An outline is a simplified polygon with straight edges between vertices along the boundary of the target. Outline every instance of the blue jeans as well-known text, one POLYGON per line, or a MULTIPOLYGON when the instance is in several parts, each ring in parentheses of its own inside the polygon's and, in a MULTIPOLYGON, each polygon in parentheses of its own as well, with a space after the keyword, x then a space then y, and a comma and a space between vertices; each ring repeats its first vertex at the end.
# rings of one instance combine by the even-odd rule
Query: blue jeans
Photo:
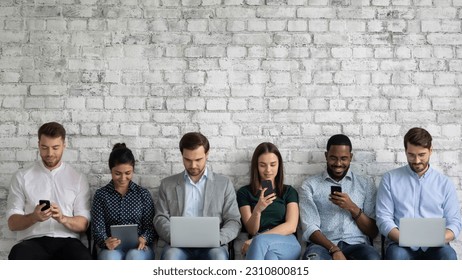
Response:
POLYGON ((148 247, 147 246, 145 250, 131 249, 127 251, 124 251, 120 249, 109 250, 107 249, 102 249, 98 254, 98 259, 101 260, 154 260, 155 258, 155 254, 152 248, 148 247))
MULTIPOLYGON (((342 251, 346 258, 350 260, 380 260, 381 258, 378 252, 372 245, 366 244, 354 244, 352 245, 342 241, 340 241, 337 245, 342 251)), ((318 260, 332 260, 332 256, 331 256, 326 248, 320 245, 313 243, 308 243, 303 259, 318 260)))
POLYGON ((162 252, 161 259, 164 260, 228 260, 229 258, 228 248, 225 244, 220 247, 214 248, 184 248, 172 247, 166 244, 162 252))
POLYGON ((417 251, 413 251, 410 247, 401 247, 396 243, 391 243, 387 248, 385 256, 385 259, 390 260, 457 260, 457 255, 454 249, 448 244, 447 244, 442 247, 430 247, 424 252, 420 247, 417 251))
POLYGON ((301 247, 295 235, 291 234, 286 236, 287 235, 271 234, 261 234, 254 236, 251 243, 246 254, 246 260, 296 260, 300 258, 301 247))

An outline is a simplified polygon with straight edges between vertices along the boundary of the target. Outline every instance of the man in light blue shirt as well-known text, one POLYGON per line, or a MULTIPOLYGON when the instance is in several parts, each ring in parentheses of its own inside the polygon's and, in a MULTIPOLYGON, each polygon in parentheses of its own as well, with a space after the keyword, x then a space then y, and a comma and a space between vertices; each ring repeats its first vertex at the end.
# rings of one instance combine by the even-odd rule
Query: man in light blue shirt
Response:
POLYGON ((304 259, 321 260, 342 260, 346 259, 357 260, 376 260, 381 258, 370 242, 378 233, 375 221, 375 208, 376 188, 370 179, 354 173, 349 169, 352 156, 352 147, 350 139, 346 135, 338 134, 331 137, 328 141, 325 154, 327 165, 325 171, 309 178, 304 181, 299 191, 300 203, 300 215, 303 234, 303 240, 308 242, 307 248, 304 254, 304 259), (341 187, 341 191, 330 192, 332 186, 341 187))
POLYGON ((431 167, 429 162, 432 151, 432 137, 424 128, 411 128, 404 137, 404 144, 408 165, 395 169, 384 174, 381 181, 378 192, 376 209, 377 223, 380 233, 389 239, 385 255, 385 259, 432 259, 453 260, 457 259, 456 251, 448 244, 459 235, 461 228, 460 208, 455 188, 450 179, 431 167), (399 247, 399 220, 403 218, 446 218, 446 229, 445 236, 446 244, 442 247, 419 248, 399 247))

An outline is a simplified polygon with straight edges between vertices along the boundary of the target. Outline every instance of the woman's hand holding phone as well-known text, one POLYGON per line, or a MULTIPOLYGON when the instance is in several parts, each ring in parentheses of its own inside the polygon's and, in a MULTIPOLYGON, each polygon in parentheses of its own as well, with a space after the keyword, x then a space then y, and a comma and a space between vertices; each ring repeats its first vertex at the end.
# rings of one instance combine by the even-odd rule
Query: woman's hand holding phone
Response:
POLYGON ((276 194, 274 192, 273 185, 272 187, 272 182, 268 180, 264 180, 266 181, 262 181, 262 191, 260 192, 260 196, 257 204, 254 208, 261 213, 265 210, 267 206, 271 204, 276 198, 276 194))

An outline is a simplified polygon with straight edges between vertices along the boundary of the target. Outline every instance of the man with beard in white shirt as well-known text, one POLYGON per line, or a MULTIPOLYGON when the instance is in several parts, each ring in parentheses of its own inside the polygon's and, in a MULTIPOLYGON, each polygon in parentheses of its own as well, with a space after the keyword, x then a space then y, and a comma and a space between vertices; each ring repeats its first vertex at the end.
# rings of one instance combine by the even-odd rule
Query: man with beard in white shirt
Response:
POLYGON ((8 226, 11 231, 16 232, 18 243, 13 246, 8 258, 12 260, 57 260, 92 259, 87 247, 79 240, 80 233, 86 231, 90 218, 90 193, 87 179, 82 174, 66 163, 61 160, 66 146, 65 142, 66 132, 61 124, 54 122, 42 124, 38 131, 38 146, 41 159, 29 167, 18 171, 12 177, 8 198, 7 215, 8 226))

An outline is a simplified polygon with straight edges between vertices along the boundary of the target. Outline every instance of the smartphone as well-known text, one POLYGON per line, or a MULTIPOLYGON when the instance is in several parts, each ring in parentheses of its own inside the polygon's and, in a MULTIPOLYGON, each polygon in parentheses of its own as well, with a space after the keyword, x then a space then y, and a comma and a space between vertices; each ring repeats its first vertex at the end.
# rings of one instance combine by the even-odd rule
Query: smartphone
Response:
POLYGON ((42 207, 41 211, 44 211, 50 208, 50 201, 48 200, 39 200, 39 205, 46 204, 44 207, 42 207))
POLYGON ((335 194, 333 193, 336 192, 342 192, 342 190, 341 186, 331 186, 331 195, 335 194))
POLYGON ((272 193, 274 193, 274 189, 272 185, 272 181, 270 180, 264 180, 261 182, 262 188, 262 189, 267 188, 264 193, 264 195, 265 197, 271 194, 272 193))

